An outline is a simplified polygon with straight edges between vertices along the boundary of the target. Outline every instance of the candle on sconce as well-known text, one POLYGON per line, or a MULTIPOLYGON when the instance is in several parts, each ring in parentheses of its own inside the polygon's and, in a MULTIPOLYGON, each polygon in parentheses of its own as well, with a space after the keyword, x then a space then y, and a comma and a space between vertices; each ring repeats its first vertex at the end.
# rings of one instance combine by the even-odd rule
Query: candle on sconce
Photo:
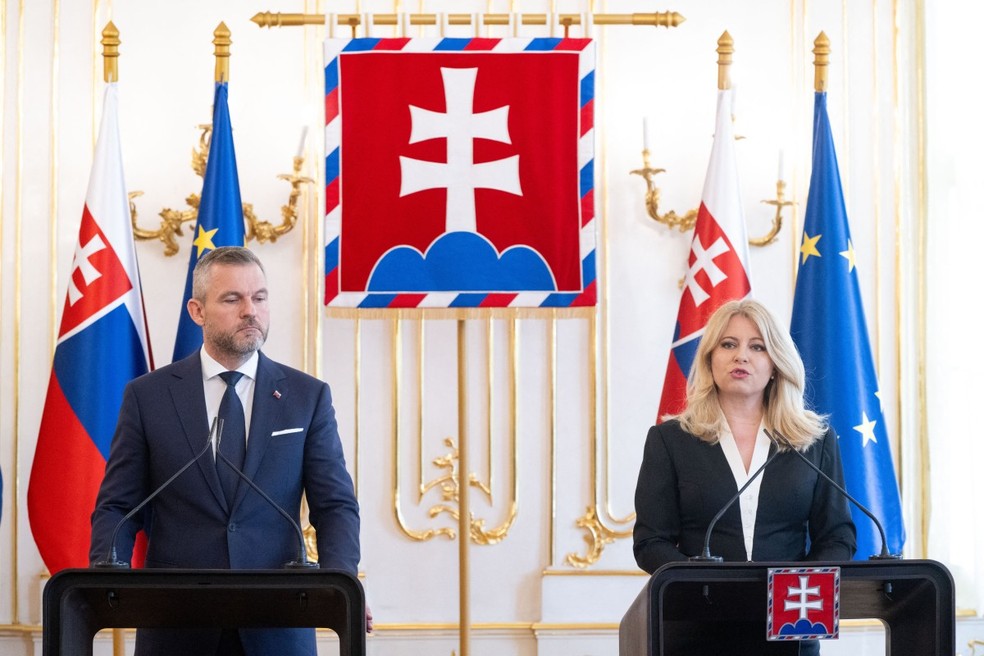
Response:
POLYGON ((301 158, 303 157, 307 134, 308 132, 308 126, 305 125, 302 130, 296 153, 295 158, 301 158))
POLYGON ((778 152, 778 168, 777 181, 784 181, 784 149, 780 148, 778 152))
POLYGON ((643 117, 643 121, 642 125, 643 131, 643 144, 644 150, 649 151, 650 149, 649 133, 648 126, 648 118, 643 117))

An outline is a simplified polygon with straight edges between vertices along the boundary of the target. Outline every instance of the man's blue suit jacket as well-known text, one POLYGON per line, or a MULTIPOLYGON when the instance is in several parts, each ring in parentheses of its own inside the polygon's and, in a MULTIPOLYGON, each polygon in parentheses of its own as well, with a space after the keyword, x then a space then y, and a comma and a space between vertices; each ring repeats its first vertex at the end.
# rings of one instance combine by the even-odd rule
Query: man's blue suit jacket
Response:
MULTIPOLYGON (((339 439, 328 385, 306 374, 274 362, 260 353, 243 472, 298 522, 302 492, 306 493, 310 522, 316 530, 320 566, 356 574, 359 560, 359 510, 339 439)), ((241 480, 232 507, 227 507, 210 450, 121 529, 115 545, 120 560, 130 560, 136 533, 143 527, 148 537, 146 567, 226 569, 277 569, 300 554, 296 532, 272 506, 241 480)), ((111 548, 112 532, 122 517, 204 448, 209 434, 199 352, 134 380, 127 386, 105 474, 93 514, 90 561, 104 560, 111 548)), ((137 654, 215 654, 219 630, 180 631, 140 630, 137 639, 137 654)), ((247 654, 315 654, 313 629, 243 630, 239 634, 247 654)))

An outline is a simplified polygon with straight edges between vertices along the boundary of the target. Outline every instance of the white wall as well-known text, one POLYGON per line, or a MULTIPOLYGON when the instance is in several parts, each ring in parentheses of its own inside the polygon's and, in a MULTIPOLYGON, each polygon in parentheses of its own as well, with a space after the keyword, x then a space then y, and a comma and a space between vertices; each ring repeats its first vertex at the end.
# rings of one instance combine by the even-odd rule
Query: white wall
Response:
MULTIPOLYGON (((787 196, 796 201, 776 244, 751 250, 753 293, 786 319, 791 313, 794 269, 809 176, 813 88, 812 41, 822 29, 832 40, 829 105, 889 428, 898 457, 909 536, 907 556, 924 556, 920 407, 913 373, 920 365, 910 328, 921 278, 913 246, 918 231, 913 154, 920 121, 915 102, 914 3, 783 0, 684 0, 658 7, 643 1, 313 1, 29 2, 0 1, 4 23, 2 188, 0 230, 0 457, 5 483, 0 546, 0 652, 26 654, 40 618, 41 563, 29 531, 25 497, 58 320, 85 191, 102 89, 98 34, 110 17, 120 30, 121 129, 128 187, 145 193, 136 201, 142 227, 154 227, 161 208, 184 209, 184 197, 201 188, 188 163, 202 123, 209 123, 213 83, 212 32, 221 20, 232 30, 230 104, 243 197, 266 220, 277 222, 288 188, 274 176, 287 172, 303 125, 311 126, 305 173, 323 180, 319 134, 322 26, 261 29, 248 21, 257 11, 514 11, 681 12, 688 20, 677 28, 599 27, 596 116, 600 305, 594 319, 469 320, 466 325, 470 470, 492 483, 492 504, 473 488, 471 509, 492 528, 509 518, 513 472, 516 478, 516 516, 503 541, 491 546, 470 545, 469 604, 476 653, 615 654, 617 620, 645 581, 633 563, 630 540, 632 499, 643 438, 656 413, 690 237, 654 224, 644 213, 642 179, 627 173, 641 165, 641 122, 648 116, 654 166, 661 167, 662 210, 696 208, 711 145, 717 73, 715 43, 725 29, 734 37, 738 159, 749 234, 765 234, 773 212, 758 201, 775 197, 778 149, 785 149, 787 196), (590 506, 612 538, 588 568, 572 567, 566 556, 588 554, 590 533, 576 524, 590 506)), ((268 354, 331 382, 348 459, 363 510, 363 578, 380 632, 369 643, 375 654, 445 653, 458 648, 459 543, 444 536, 415 541, 407 532, 458 527, 447 515, 427 516, 439 498, 416 490, 438 474, 430 460, 448 452, 441 440, 457 436, 457 327, 454 321, 326 317, 320 303, 320 184, 305 192, 299 227, 275 244, 255 246, 269 272, 275 316, 268 354)), ((169 362, 190 242, 186 234, 177 257, 165 257, 158 242, 138 243, 156 363, 169 362)), ((863 627, 848 629, 843 644, 858 646, 871 639, 863 627)), ((546 29, 526 27, 520 33, 546 35, 546 29)))

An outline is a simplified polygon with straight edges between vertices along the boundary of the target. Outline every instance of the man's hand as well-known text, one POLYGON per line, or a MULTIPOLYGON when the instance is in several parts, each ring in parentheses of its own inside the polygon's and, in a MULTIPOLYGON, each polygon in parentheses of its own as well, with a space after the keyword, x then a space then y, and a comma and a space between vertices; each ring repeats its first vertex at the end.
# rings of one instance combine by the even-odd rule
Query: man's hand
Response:
POLYGON ((367 604, 365 611, 366 625, 366 633, 373 633, 373 618, 371 610, 367 604))

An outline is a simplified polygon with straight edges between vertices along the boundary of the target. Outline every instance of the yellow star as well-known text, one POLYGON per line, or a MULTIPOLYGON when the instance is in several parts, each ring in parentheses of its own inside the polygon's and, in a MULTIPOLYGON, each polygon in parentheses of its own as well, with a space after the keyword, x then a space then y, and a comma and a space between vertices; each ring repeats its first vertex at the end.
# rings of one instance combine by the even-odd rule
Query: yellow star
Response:
POLYGON ((848 250, 838 253, 843 257, 848 260, 849 264, 849 273, 852 272, 855 265, 855 253, 852 242, 849 239, 848 246, 848 250))
POLYGON ((809 256, 814 255, 812 256, 822 257, 816 247, 817 243, 822 236, 821 234, 811 238, 804 230, 803 243, 800 249, 803 257, 802 258, 801 264, 805 264, 809 256))
POLYGON ((878 443, 874 433, 874 429, 877 422, 873 420, 869 420, 864 410, 862 413, 862 423, 852 428, 860 433, 863 439, 863 448, 870 441, 878 443))
POLYGON ((216 248, 211 239, 218 230, 218 228, 212 230, 206 231, 202 226, 198 226, 199 230, 199 234, 192 244, 198 248, 197 257, 201 257, 204 251, 211 249, 212 251, 216 248))

